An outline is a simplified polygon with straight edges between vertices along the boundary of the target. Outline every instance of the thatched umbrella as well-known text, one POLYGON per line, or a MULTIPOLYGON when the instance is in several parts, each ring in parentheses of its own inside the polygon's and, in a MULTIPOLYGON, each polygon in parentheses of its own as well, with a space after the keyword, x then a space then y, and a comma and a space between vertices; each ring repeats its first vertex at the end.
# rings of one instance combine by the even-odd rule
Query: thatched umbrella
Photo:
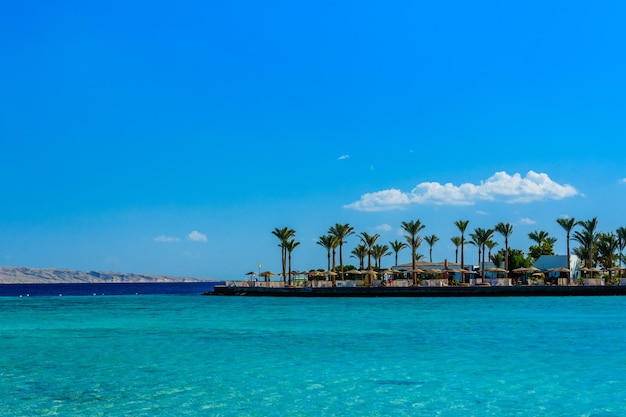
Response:
POLYGON ((540 269, 532 266, 530 267, 523 267, 517 268, 512 270, 513 273, 524 275, 524 279, 527 280, 528 278, 527 274, 529 274, 541 271, 540 269))
POLYGON ((264 277, 264 278, 266 282, 270 280, 271 278, 271 276, 275 276, 277 274, 271 271, 265 271, 260 273, 259 272, 259 276, 264 277))
POLYGON ((360 271, 361 273, 361 275, 365 276, 365 279, 368 284, 372 283, 371 282, 378 273, 374 270, 372 269, 368 269, 370 270, 364 270, 360 271))
POLYGON ((506 269, 493 267, 494 268, 488 268, 487 267, 486 272, 496 273, 496 274, 496 278, 498 276, 497 274, 500 273, 504 273, 508 272, 506 269))
POLYGON ((593 277, 593 273, 596 272, 602 272, 602 270, 594 267, 589 268, 587 267, 579 269, 582 270, 580 271, 587 273, 591 273, 591 277, 593 277))
POLYGON ((339 274, 337 272, 330 270, 321 273, 321 275, 325 275, 330 279, 331 277, 335 277, 339 274))

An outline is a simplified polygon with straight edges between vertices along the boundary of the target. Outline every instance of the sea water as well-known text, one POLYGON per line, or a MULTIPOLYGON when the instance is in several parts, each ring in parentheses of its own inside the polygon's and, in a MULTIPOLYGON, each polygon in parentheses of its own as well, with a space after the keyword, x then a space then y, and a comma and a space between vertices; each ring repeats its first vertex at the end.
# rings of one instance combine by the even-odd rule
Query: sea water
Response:
POLYGON ((626 297, 394 298, 332 298, 324 299, 182 295, 128 295, 122 296, 0 297, 0 416, 622 416, 626 415, 626 297))

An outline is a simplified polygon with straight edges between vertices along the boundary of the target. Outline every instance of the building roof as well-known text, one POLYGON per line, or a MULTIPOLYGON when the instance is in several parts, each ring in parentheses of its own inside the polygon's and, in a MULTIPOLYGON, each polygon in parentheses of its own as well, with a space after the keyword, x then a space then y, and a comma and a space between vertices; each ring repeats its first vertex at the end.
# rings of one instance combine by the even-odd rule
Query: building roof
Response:
POLYGON ((567 266, 567 255, 542 255, 534 262, 534 266, 542 270, 547 270, 553 268, 569 268, 573 271, 579 267, 580 263, 578 258, 575 254, 570 256, 571 265, 567 266))

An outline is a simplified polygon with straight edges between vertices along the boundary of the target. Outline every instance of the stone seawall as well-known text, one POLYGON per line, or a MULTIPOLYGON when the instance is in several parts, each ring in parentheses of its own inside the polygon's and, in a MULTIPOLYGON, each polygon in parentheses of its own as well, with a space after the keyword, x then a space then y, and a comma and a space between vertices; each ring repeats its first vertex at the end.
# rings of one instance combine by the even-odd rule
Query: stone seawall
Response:
POLYGON ((593 296, 626 295, 626 286, 529 286, 495 287, 485 286, 463 287, 344 287, 312 288, 308 287, 296 288, 275 288, 216 286, 212 292, 205 295, 267 296, 286 297, 491 297, 496 296, 500 297, 507 296, 593 296))

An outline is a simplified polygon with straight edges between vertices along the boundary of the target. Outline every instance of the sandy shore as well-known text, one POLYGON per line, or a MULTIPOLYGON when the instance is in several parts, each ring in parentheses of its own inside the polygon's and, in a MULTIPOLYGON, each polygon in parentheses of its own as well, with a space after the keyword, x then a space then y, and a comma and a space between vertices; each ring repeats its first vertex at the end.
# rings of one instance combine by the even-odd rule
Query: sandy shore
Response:
POLYGON ((0 266, 0 284, 28 284, 51 283, 118 283, 159 282, 186 282, 215 281, 218 279, 204 278, 177 277, 115 272, 83 271, 79 271, 66 269, 48 268, 36 268, 18 267, 0 266))

